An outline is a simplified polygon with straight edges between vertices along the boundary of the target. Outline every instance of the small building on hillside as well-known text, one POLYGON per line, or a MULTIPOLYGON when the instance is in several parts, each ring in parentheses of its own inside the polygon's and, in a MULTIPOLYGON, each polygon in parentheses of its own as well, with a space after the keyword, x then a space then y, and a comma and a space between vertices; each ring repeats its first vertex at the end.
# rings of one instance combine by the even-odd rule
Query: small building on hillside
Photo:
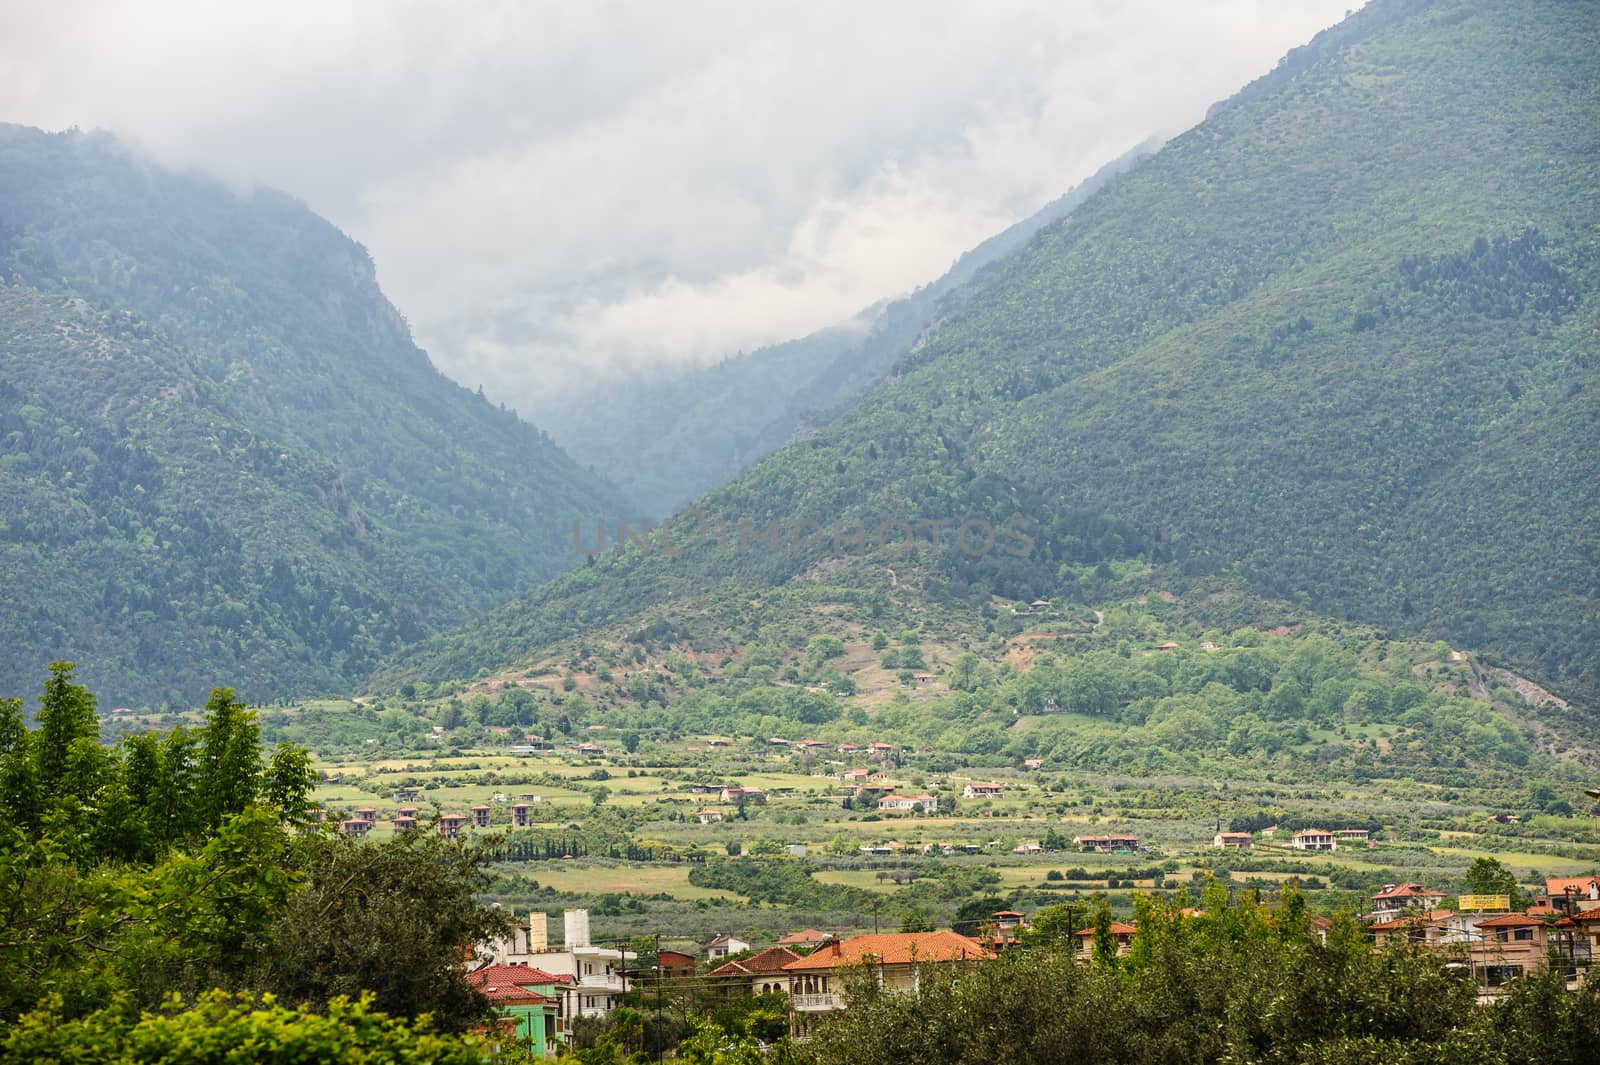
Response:
POLYGON ((1253 845, 1253 838, 1250 833, 1242 832, 1217 832, 1213 840, 1213 846, 1219 849, 1251 849, 1253 845))
POLYGON ((471 807, 472 824, 476 828, 491 828, 491 806, 479 804, 471 807))
POLYGON ((895 795, 887 795, 878 801, 878 810, 887 812, 930 813, 937 809, 937 799, 932 795, 922 794, 913 796, 895 795))
POLYGON ((707 958, 712 961, 721 961, 733 954, 738 954, 750 950, 751 945, 730 935, 719 933, 707 940, 703 946, 707 958))
POLYGON ((374 822, 361 818, 352 818, 342 822, 341 828, 345 835, 353 838, 362 839, 368 835, 374 826, 374 822))
POLYGON ((529 827, 532 823, 532 805, 526 802, 519 802, 511 805, 512 823, 513 827, 529 827))
POLYGON ((377 820, 377 809, 370 807, 363 807, 355 810, 353 817, 375 824, 377 820))
POLYGON ((1322 851, 1331 852, 1337 849, 1336 837, 1330 831, 1319 829, 1305 829, 1295 833, 1291 839, 1291 846, 1295 849, 1306 851, 1322 851))
POLYGON ((467 817, 463 815, 451 814, 441 814, 438 820, 438 829, 441 835, 448 839, 454 839, 459 837, 467 823, 467 817))
POLYGON ((697 812, 697 817, 700 824, 720 823, 723 819, 723 815, 721 811, 713 809, 702 809, 697 812))
POLYGON ((1335 829, 1334 834, 1339 842, 1353 843, 1357 842, 1364 843, 1370 839, 1370 831, 1366 829, 1352 828, 1335 829))
POLYGON ((393 831, 397 834, 416 829, 417 821, 416 816, 397 816, 392 820, 393 831))
POLYGON ((966 785, 963 790, 963 797, 967 799, 984 798, 1001 798, 1004 794, 1004 786, 998 783, 990 782, 973 782, 966 785))
POLYGON ((1073 843, 1086 853, 1115 853, 1121 851, 1137 852, 1139 845, 1139 838, 1133 835, 1123 834, 1109 834, 1105 835, 1081 835, 1074 838, 1073 843))

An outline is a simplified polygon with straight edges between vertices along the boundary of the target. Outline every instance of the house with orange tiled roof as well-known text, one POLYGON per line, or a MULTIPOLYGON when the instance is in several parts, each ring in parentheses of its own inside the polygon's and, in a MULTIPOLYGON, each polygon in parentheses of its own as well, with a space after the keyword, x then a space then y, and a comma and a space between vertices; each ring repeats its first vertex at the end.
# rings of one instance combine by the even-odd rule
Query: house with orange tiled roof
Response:
POLYGON ((1535 901, 1570 914, 1600 907, 1600 873, 1585 876, 1560 878, 1556 877, 1546 879, 1545 892, 1535 901))
POLYGON ((1409 910, 1434 908, 1440 900, 1446 897, 1444 892, 1428 889, 1419 883, 1408 882, 1399 884, 1387 884, 1376 894, 1371 897, 1374 916, 1380 920, 1387 920, 1409 910))
POLYGON ((1570 951, 1590 964, 1600 957, 1600 908, 1580 912, 1562 920, 1570 922, 1570 951))
POLYGON ((806 951, 812 949, 833 938, 830 934, 813 928, 809 928, 796 932, 781 937, 776 944, 799 951, 806 951))
POLYGON ((742 959, 728 962, 707 974, 707 980, 717 980, 726 990, 743 994, 788 993, 789 980, 783 966, 803 956, 785 946, 774 946, 742 959))
MULTIPOLYGON (((1137 930, 1135 925, 1113 920, 1109 926, 1111 934, 1116 945, 1116 952, 1118 956, 1126 955, 1131 948, 1131 941, 1137 930)), ((1096 930, 1093 926, 1074 932, 1074 949, 1079 960, 1086 960, 1093 956, 1093 944, 1096 930)))
POLYGON ((880 800, 878 806, 879 811, 892 812, 927 813, 934 812, 937 807, 937 800, 933 795, 922 794, 913 796, 904 796, 890 795, 880 800))
POLYGON ((1308 851, 1334 851, 1338 848, 1336 838, 1332 832, 1322 829, 1312 828, 1302 830, 1294 834, 1291 839, 1291 848, 1308 851))
POLYGON ((829 1013, 843 1009, 847 1006, 845 982, 852 971, 870 971, 885 991, 914 993, 919 987, 921 969, 929 965, 967 964, 993 959, 995 955, 975 940, 948 930, 922 933, 889 933, 861 935, 823 943, 811 954, 785 964, 791 1005, 791 1032, 798 1039, 808 1039, 829 1013))
POLYGON ((1453 911, 1441 909, 1433 910, 1418 909, 1410 911, 1401 911, 1398 916, 1371 924, 1366 931, 1373 935, 1375 945, 1382 948, 1392 941, 1398 939, 1425 946, 1437 946, 1442 943, 1447 927, 1447 919, 1453 916, 1453 911))
POLYGON ((467 974, 468 983, 487 999, 497 1015, 497 1025, 508 1037, 528 1041, 545 1057, 555 1057, 559 1046, 567 1041, 567 1029, 562 990, 573 983, 572 979, 529 966, 493 964, 467 974))

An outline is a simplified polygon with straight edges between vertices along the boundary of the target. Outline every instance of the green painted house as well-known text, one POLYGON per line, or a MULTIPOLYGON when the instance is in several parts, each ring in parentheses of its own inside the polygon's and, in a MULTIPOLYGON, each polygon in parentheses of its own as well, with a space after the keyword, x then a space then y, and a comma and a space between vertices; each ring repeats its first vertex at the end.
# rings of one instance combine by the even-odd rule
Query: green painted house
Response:
POLYGON ((538 1053, 552 1058, 560 1044, 566 1042, 568 1037, 562 1003, 562 990, 573 983, 572 978, 551 974, 530 966, 494 964, 468 974, 468 981, 486 997, 494 1008, 507 1038, 530 1043, 538 1053))

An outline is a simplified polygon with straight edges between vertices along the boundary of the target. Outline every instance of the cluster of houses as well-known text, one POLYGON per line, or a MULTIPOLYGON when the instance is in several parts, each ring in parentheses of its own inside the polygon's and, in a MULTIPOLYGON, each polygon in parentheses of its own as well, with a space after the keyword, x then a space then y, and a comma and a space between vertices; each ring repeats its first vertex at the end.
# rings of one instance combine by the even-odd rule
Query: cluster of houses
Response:
MULTIPOLYGON (((458 838, 467 828, 486 829, 493 827, 492 807, 486 804, 472 805, 467 814, 440 813, 434 822, 437 831, 447 838, 458 838)), ((395 811, 389 821, 396 834, 419 828, 420 789, 402 788, 394 791, 395 811)), ((375 807, 363 806, 350 811, 350 816, 340 822, 340 830, 344 835, 359 839, 365 839, 379 823, 378 811, 375 807)), ((529 827, 535 823, 533 809, 540 801, 539 796, 529 795, 509 805, 512 827, 529 827)), ((307 810, 308 827, 314 828, 324 823, 330 812, 321 806, 307 810)))
MULTIPOLYGON (((456 839, 467 829, 488 829, 493 827, 492 807, 486 803, 470 806, 468 814, 444 812, 435 817, 436 831, 445 838, 456 839)), ((360 806, 351 812, 351 816, 340 823, 340 830, 344 835, 359 839, 365 839, 379 823, 377 808, 360 806)), ((395 833, 418 829, 420 807, 401 799, 390 822, 395 833)), ((535 823, 534 808, 539 800, 537 796, 529 796, 509 805, 511 827, 530 827, 535 823)), ((327 815, 321 807, 308 811, 308 820, 313 825, 321 824, 327 815)), ((406 792, 414 797, 416 792, 406 792)))
MULTIPOLYGON (((697 995, 787 995, 792 1036, 808 1039, 831 1013, 847 1008, 846 981, 853 972, 870 971, 883 988, 915 993, 927 965, 972 965, 1019 945, 1029 928, 1026 914, 1000 910, 972 937, 951 931, 867 934, 841 937, 811 927, 780 938, 773 946, 752 953, 752 944, 724 933, 702 943, 703 963, 688 953, 662 949, 652 965, 641 966, 624 944, 601 946, 591 943, 587 911, 577 910, 564 914, 565 939, 559 950, 549 943, 546 914, 535 911, 510 939, 493 943, 476 957, 468 977, 494 1004, 507 1031, 552 1055, 567 1041, 571 1018, 610 1013, 630 990, 647 986, 694 988, 697 995)), ((1600 875, 1549 881, 1533 907, 1518 913, 1505 895, 1457 895, 1453 909, 1442 908, 1448 896, 1417 883, 1390 884, 1373 896, 1366 929, 1378 947, 1396 939, 1452 951, 1486 998, 1500 993, 1512 981, 1560 965, 1574 981, 1600 954, 1600 875)), ((1109 931, 1118 954, 1128 953, 1139 930, 1135 924, 1113 920, 1109 931)), ((1093 926, 1070 932, 1076 954, 1086 961, 1093 953, 1093 926)), ((1332 921, 1313 917, 1316 932, 1325 936, 1332 921)))
MULTIPOLYGON (((772 737, 767 740, 769 746, 783 750, 794 750, 804 754, 818 755, 832 753, 852 757, 864 755, 871 760, 882 761, 891 761, 897 756, 898 748, 893 744, 880 741, 875 741, 863 746, 847 743, 836 744, 811 738, 795 741, 779 737, 772 737)), ((718 741, 711 741, 711 745, 717 745, 718 741)))
POLYGON ((1379 946, 1398 939, 1428 947, 1453 950, 1463 956, 1482 992, 1491 996, 1519 977, 1546 973, 1552 965, 1561 965, 1571 982, 1600 955, 1600 876, 1547 879, 1546 889, 1526 911, 1513 910, 1508 895, 1463 895, 1456 897, 1454 909, 1443 907, 1447 896, 1416 883, 1388 885, 1374 897, 1368 930, 1379 946))
MULTIPOLYGON (((1318 828, 1310 828, 1296 832, 1290 837, 1289 846, 1296 850, 1316 852, 1332 852, 1337 850, 1340 844, 1376 847, 1369 830, 1361 828, 1345 828, 1330 830, 1318 828)), ((1255 839, 1254 834, 1246 832, 1219 832, 1213 838, 1213 846, 1218 849, 1252 850, 1255 839)), ((1276 831, 1276 825, 1262 830, 1262 836, 1272 837, 1276 831)))

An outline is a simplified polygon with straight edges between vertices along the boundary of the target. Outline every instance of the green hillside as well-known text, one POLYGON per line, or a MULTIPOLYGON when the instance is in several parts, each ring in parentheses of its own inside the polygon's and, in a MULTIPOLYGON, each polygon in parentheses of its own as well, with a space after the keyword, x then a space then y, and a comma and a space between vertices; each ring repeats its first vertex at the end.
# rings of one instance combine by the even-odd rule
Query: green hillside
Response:
POLYGON ((944 275, 907 296, 866 310, 847 322, 792 341, 764 347, 705 368, 659 368, 594 382, 576 393, 553 392, 535 400, 530 413, 570 454, 598 469, 648 514, 660 517, 728 481, 791 440, 807 436, 835 418, 855 398, 884 379, 937 321, 951 314, 993 277, 996 264, 1022 247, 1043 227, 1065 216, 1100 187, 1150 154, 1155 145, 1146 143, 1124 154, 1045 207, 962 255, 944 275))
POLYGON ((1533 1, 1495 5, 1378 1, 1287 57, 1279 68, 1040 234, 853 409, 818 435, 784 449, 657 533, 654 549, 616 551, 383 671, 377 681, 472 675, 653 604, 730 583, 752 587, 784 581, 839 552, 864 528, 870 541, 903 538, 888 521, 908 522, 926 544, 932 521, 1028 521, 1031 550, 942 551, 945 573, 973 595, 1073 595, 1060 564, 1139 555, 1188 574, 1225 573, 1308 608, 1477 649, 1585 702, 1600 696, 1596 658, 1600 491, 1594 341, 1600 316, 1596 218, 1600 216, 1600 23, 1591 4, 1533 1), (734 534, 743 520, 752 535, 780 522, 781 545, 734 534))
POLYGON ((500 602, 578 561, 570 540, 574 518, 622 510, 617 494, 578 467, 541 432, 444 378, 412 343, 405 322, 380 292, 366 251, 295 201, 268 191, 242 197, 216 182, 166 171, 141 160, 109 137, 0 126, 0 597, 0 691, 25 692, 52 658, 77 659, 88 683, 118 702, 193 701, 224 677, 255 698, 345 688, 388 652, 500 602))

